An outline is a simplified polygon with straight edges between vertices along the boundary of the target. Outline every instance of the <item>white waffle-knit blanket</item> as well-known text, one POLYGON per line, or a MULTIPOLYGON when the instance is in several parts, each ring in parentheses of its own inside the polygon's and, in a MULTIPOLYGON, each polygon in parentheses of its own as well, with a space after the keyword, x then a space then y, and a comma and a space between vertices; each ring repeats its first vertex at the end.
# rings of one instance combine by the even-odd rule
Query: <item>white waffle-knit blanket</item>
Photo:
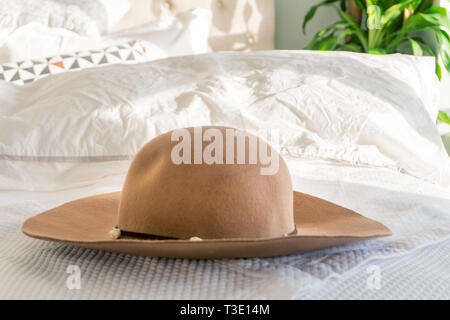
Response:
POLYGON ((330 167, 305 165, 293 171, 295 188, 336 202, 383 222, 392 229, 394 236, 304 254, 262 259, 202 260, 148 258, 84 249, 32 239, 23 235, 19 229, 26 218, 65 201, 80 197, 119 189, 123 177, 114 177, 99 184, 83 188, 50 193, 4 192, 0 195, 0 298, 91 299, 109 298, 116 299, 227 299, 356 298, 450 298, 450 281, 448 273, 450 269, 450 196, 447 191, 412 177, 384 169, 330 167), (69 275, 67 268, 71 265, 79 266, 81 273, 81 288, 69 290, 66 284, 69 275), (379 276, 379 286, 373 281, 373 276, 379 276))

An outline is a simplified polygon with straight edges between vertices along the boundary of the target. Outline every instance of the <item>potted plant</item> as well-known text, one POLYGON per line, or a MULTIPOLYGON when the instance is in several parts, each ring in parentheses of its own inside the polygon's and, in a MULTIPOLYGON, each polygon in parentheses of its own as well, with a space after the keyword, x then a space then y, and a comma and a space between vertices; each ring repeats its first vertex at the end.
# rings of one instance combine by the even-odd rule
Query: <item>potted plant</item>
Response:
MULTIPOLYGON (((317 10, 323 6, 332 6, 337 12, 341 19, 317 32, 306 48, 312 50, 339 50, 370 53, 375 54, 405 53, 417 55, 430 55, 436 57, 436 74, 441 80, 442 70, 450 71, 450 39, 449 35, 450 21, 446 9, 438 6, 433 6, 433 0, 325 0, 310 8, 304 18, 302 27, 304 33, 308 23, 314 16, 317 10), (432 32, 438 45, 432 47, 424 41, 424 31, 432 32)), ((438 119, 450 125, 450 117, 440 110, 438 119)))

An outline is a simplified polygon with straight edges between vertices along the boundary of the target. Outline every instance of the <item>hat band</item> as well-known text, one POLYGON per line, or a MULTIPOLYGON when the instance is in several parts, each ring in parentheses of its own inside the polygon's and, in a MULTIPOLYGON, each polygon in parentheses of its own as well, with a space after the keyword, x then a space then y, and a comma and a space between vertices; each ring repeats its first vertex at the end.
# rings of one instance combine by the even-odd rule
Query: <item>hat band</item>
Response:
MULTIPOLYGON (((120 229, 120 236, 123 237, 128 237, 140 239, 145 240, 182 240, 178 238, 177 238, 161 236, 156 235, 133 232, 132 232, 120 229)), ((293 231, 289 233, 283 234, 284 237, 294 235, 297 233, 297 229, 295 225, 293 231)), ((118 226, 114 227, 118 229, 118 226)))
POLYGON ((132 232, 121 229, 120 228, 121 237, 125 236, 126 237, 136 238, 146 240, 177 240, 177 238, 168 237, 155 235, 142 233, 132 232))

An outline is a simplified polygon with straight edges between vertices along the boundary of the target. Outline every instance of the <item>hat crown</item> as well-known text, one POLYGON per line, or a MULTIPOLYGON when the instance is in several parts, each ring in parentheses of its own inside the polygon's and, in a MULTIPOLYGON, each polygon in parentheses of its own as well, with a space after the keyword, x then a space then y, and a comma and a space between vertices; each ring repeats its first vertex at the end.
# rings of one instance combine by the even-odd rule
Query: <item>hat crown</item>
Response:
MULTIPOLYGON (((224 137, 232 130, 236 133, 243 131, 222 127, 199 127, 195 128, 178 129, 189 133, 191 144, 190 149, 192 164, 174 162, 174 149, 184 138, 173 142, 175 130, 156 137, 148 143, 138 152, 129 169, 121 195, 118 216, 118 225, 121 230, 134 233, 181 239, 196 237, 204 239, 237 238, 261 238, 278 237, 295 230, 293 211, 293 194, 290 174, 284 161, 276 152, 261 139, 245 132, 249 139, 245 139, 245 164, 238 164, 239 143, 236 135, 232 139, 234 145, 232 149, 225 150, 227 146, 223 142, 223 164, 213 163, 204 159, 195 159, 196 151, 204 151, 218 136, 208 142, 202 141, 199 150, 195 145, 195 134, 199 132, 205 133, 210 129, 224 137), (272 174, 262 174, 262 169, 268 166, 262 163, 260 158, 253 164, 248 163, 252 152, 251 137, 257 140, 258 146, 262 145, 270 148, 271 159, 276 156, 278 163, 278 170, 272 174), (226 162, 230 151, 234 149, 232 160, 233 164, 226 162)), ((186 156, 186 148, 180 155, 186 156)), ((217 148, 213 155, 218 156, 217 148)))

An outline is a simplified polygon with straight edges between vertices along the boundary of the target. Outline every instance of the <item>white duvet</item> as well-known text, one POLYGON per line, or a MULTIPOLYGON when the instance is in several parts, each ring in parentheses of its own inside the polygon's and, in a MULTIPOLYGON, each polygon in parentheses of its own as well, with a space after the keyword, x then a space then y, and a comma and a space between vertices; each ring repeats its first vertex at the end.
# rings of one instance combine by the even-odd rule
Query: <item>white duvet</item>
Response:
MULTIPOLYGON (((0 163, 0 189, 52 190, 84 184, 117 173, 117 161, 129 160, 147 141, 160 134, 176 128, 199 125, 223 125, 241 128, 260 135, 270 130, 277 133, 279 140, 270 142, 283 155, 300 159, 312 159, 360 166, 381 167, 403 172, 443 186, 449 186, 449 160, 435 125, 438 95, 432 58, 397 55, 385 56, 332 52, 284 51, 269 51, 253 53, 216 53, 172 58, 133 65, 116 65, 55 75, 19 88, 9 83, 0 82, 0 163)), ((125 161, 119 173, 125 173, 129 162, 125 161)))
POLYGON ((280 52, 221 53, 173 58, 130 66, 117 65, 52 76, 22 87, 0 82, 0 265, 0 298, 305 298, 450 298, 448 271, 450 267, 450 215, 449 162, 435 126, 437 96, 432 59, 397 55, 384 57, 344 53, 280 52), (269 129, 279 132, 280 139, 272 142, 286 159, 293 179, 295 189, 335 202, 386 224, 394 232, 392 236, 304 254, 262 259, 201 260, 146 258, 84 249, 27 238, 20 231, 21 224, 28 217, 70 200, 98 193, 120 190, 124 176, 133 156, 142 145, 156 135, 178 127, 209 124, 235 126, 258 134, 269 129), (66 285, 70 265, 79 266, 81 273, 81 290, 70 290, 66 285))

